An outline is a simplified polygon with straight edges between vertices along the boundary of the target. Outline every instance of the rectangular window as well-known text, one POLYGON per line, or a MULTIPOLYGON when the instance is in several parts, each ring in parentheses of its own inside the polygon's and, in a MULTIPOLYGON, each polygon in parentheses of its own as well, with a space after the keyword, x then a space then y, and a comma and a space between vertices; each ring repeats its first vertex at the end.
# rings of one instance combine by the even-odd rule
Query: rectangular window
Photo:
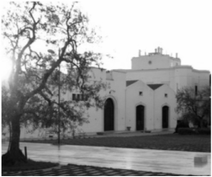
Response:
POLYGON ((80 101, 80 94, 77 94, 77 101, 80 101))
POLYGON ((89 96, 88 95, 84 95, 85 101, 88 101, 89 96))
POLYGON ((72 100, 76 100, 76 94, 72 94, 72 100))
POLYGON ((85 97, 84 99, 85 95, 83 94, 81 94, 81 101, 84 101, 85 97))
POLYGON ((72 100, 79 101, 87 101, 89 97, 88 95, 84 94, 72 94, 72 100))

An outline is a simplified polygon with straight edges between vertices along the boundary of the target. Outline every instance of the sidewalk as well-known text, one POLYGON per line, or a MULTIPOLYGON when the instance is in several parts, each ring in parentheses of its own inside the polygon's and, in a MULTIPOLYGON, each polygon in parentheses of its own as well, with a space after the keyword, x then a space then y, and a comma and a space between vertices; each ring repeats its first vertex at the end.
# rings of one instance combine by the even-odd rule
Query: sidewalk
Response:
MULTIPOLYGON (((101 174, 105 174, 106 168, 113 168, 112 170, 113 174, 122 173, 117 169, 122 169, 121 172, 126 172, 123 170, 131 170, 136 171, 135 174, 147 172, 147 173, 151 172, 151 174, 156 173, 156 174, 161 173, 188 175, 210 175, 211 163, 210 153, 192 152, 181 151, 155 150, 140 149, 120 148, 101 147, 81 146, 69 145, 55 146, 50 144, 32 143, 21 143, 21 150, 27 145, 28 153, 28 157, 34 160, 43 161, 59 162, 62 165, 73 164, 78 165, 95 166, 91 168, 91 172, 93 168, 97 168, 97 172, 103 168, 103 170, 101 174)), ((73 165, 60 168, 65 171, 65 174, 67 170, 71 173, 74 171, 69 169, 74 166, 73 165)), ((79 168, 79 172, 88 168, 86 167, 74 167, 79 168)), ((5 152, 8 144, 3 144, 3 152, 5 152)))

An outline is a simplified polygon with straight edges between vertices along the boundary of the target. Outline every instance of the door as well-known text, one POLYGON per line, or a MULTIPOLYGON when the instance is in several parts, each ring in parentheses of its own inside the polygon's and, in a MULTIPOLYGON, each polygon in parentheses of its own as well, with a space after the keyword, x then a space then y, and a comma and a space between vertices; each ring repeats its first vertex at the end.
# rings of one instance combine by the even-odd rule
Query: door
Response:
POLYGON ((136 108, 136 130, 144 130, 144 106, 142 105, 138 105, 136 108))
POLYGON ((163 106, 162 111, 162 128, 168 128, 169 122, 169 107, 167 106, 163 106))
POLYGON ((114 104, 112 99, 110 98, 106 100, 104 107, 104 131, 113 131, 114 129, 114 104))

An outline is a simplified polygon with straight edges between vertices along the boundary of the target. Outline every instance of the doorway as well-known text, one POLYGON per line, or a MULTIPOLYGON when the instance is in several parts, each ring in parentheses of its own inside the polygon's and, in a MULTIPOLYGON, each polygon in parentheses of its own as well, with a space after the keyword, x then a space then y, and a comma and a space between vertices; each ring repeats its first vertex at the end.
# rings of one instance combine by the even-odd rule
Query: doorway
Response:
POLYGON ((137 132, 139 130, 144 130, 144 111, 145 109, 143 105, 138 105, 136 108, 136 128, 137 132))
POLYGON ((108 98, 105 103, 104 108, 104 131, 113 131, 114 129, 114 104, 112 99, 110 98, 108 98))
POLYGON ((163 106, 162 109, 162 128, 168 128, 169 122, 169 107, 167 106, 163 106))

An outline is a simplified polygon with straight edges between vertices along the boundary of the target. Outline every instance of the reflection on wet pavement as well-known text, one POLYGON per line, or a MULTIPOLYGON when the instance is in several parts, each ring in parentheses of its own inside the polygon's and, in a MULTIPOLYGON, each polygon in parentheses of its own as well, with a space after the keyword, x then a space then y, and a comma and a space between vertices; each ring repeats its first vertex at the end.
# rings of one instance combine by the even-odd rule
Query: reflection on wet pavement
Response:
POLYGON ((206 166, 208 163, 209 156, 205 155, 199 156, 201 155, 194 157, 194 166, 197 167, 201 167, 199 168, 206 166))
MULTIPOLYGON (((188 175, 210 175, 211 159, 210 153, 209 153, 178 151, 151 150, 143 149, 116 148, 103 147, 83 146, 66 145, 58 146, 49 144, 31 143, 21 143, 21 149, 23 150, 25 146, 27 146, 28 152, 28 157, 35 160, 58 162, 62 164, 68 164, 68 163, 80 165, 86 165, 104 167, 114 168, 121 169, 130 169, 140 171, 144 171, 159 172, 179 174, 188 175)), ((8 144, 4 143, 2 146, 2 152, 6 152, 8 144)))

